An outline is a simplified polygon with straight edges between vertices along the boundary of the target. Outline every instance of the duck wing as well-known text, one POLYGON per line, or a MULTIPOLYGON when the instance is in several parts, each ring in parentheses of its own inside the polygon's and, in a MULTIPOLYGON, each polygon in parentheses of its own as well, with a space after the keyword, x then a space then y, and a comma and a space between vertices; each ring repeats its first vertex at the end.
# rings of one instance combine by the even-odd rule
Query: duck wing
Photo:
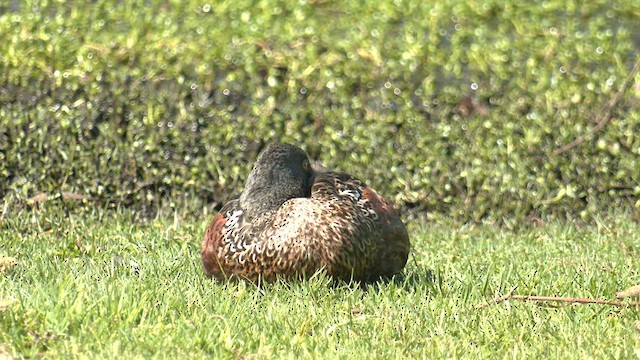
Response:
POLYGON ((359 179, 345 173, 325 172, 317 176, 312 187, 311 200, 320 207, 315 222, 321 225, 316 230, 326 247, 322 252, 324 266, 331 275, 346 279, 351 278, 368 281, 393 275, 401 271, 406 264, 410 248, 410 244, 406 227, 402 222, 398 213, 387 200, 359 179))
POLYGON ((240 202, 237 198, 226 203, 218 213, 213 218, 207 227, 201 248, 201 258, 205 274, 209 277, 214 277, 221 280, 226 279, 228 271, 226 262, 224 258, 223 250, 235 252, 235 246, 232 246, 232 239, 236 238, 238 232, 244 225, 244 220, 243 211, 240 206, 240 202))

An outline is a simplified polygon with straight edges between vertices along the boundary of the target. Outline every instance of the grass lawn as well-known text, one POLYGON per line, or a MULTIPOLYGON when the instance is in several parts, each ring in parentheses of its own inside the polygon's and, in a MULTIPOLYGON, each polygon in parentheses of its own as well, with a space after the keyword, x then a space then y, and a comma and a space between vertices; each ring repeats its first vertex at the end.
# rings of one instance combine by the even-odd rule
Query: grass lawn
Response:
POLYGON ((0 357, 169 357, 262 358, 266 357, 347 358, 450 357, 483 358, 621 358, 640 355, 640 310, 600 305, 545 304, 512 300, 477 310, 469 309, 518 285, 517 294, 563 296, 614 299, 615 292, 640 282, 640 242, 638 225, 625 215, 611 216, 587 228, 560 222, 512 230, 423 220, 409 221, 413 250, 404 277, 388 282, 361 287, 351 284, 332 285, 322 274, 300 283, 277 283, 260 288, 248 283, 219 284, 205 278, 200 267, 199 253, 200 241, 207 219, 168 216, 145 222, 134 221, 130 214, 92 210, 75 211, 68 219, 64 212, 49 209, 12 214, 0 226, 0 256, 16 258, 16 266, 6 266, 0 276, 0 357))
POLYGON ((640 52, 640 1, 545 2, 411 1, 370 2, 250 0, 225 1, 0 1, 0 302, 0 358, 359 358, 640 358, 640 308, 511 300, 477 309, 473 308, 517 288, 514 294, 614 300, 616 292, 640 283, 640 136, 640 74, 631 70, 640 52), (199 244, 210 216, 190 216, 240 190, 254 157, 267 140, 296 143, 329 168, 354 174, 398 204, 434 215, 408 221, 413 250, 404 275, 373 285, 335 284, 321 274, 303 282, 256 285, 243 282, 219 284, 202 275, 199 244), (569 214, 591 225, 564 222, 488 224, 505 218, 558 217, 569 214), (159 203, 179 211, 143 221, 137 219, 159 203), (89 200, 93 205, 64 210, 53 196, 78 195, 64 204, 89 200), (585 140, 569 151, 557 151, 578 139, 585 140))

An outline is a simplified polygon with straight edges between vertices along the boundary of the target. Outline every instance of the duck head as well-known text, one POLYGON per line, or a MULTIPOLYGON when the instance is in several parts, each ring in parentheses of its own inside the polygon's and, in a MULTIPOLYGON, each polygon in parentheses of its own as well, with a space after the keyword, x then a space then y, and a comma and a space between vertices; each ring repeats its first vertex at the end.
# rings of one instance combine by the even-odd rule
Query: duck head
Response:
POLYGON ((247 217, 252 218, 269 211, 275 210, 289 199, 300 197, 309 197, 314 176, 314 172, 307 155, 301 148, 288 144, 271 144, 259 156, 252 170, 249 175, 243 192, 240 197, 240 204, 247 217))

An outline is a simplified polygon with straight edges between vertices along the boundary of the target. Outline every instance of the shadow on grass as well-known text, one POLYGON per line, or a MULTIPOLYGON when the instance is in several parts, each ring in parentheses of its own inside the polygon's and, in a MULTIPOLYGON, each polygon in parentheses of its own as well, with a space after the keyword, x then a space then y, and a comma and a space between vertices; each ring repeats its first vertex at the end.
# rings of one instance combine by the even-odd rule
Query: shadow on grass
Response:
POLYGON ((400 273, 390 277, 385 277, 370 281, 363 281, 336 279, 329 276, 322 270, 318 271, 310 276, 304 276, 298 279, 282 278, 277 278, 269 280, 252 281, 235 277, 231 277, 225 281, 210 280, 224 287, 236 287, 240 286, 244 287, 253 288, 263 295, 267 294, 274 291, 302 289, 313 292, 330 289, 334 291, 349 291, 358 289, 366 293, 384 291, 390 288, 401 289, 407 292, 414 292, 418 290, 427 291, 434 294, 439 294, 441 280, 439 275, 431 269, 420 267, 413 267, 408 271, 406 270, 400 273))
POLYGON ((433 270, 429 269, 419 268, 417 269, 413 269, 409 272, 405 271, 399 274, 397 274, 391 277, 383 278, 376 281, 359 283, 360 288, 365 291, 376 291, 381 290, 386 287, 392 286, 409 291, 414 291, 419 288, 425 288, 432 289, 437 281, 437 277, 433 270))

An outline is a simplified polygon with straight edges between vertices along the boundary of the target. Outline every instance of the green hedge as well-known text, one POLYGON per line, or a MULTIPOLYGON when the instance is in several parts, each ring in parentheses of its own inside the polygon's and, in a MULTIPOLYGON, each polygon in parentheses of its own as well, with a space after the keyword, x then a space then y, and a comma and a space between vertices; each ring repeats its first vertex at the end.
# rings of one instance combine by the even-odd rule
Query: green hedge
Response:
POLYGON ((311 1, 229 1, 222 4, 187 1, 151 1, 115 2, 99 0, 72 5, 61 1, 5 2, 0 8, 0 197, 26 199, 40 192, 54 194, 62 190, 84 194, 101 203, 138 208, 191 201, 201 205, 223 202, 239 190, 260 148, 273 139, 300 144, 326 166, 356 174, 401 206, 472 220, 564 214, 590 215, 614 206, 634 206, 640 196, 640 75, 626 92, 608 124, 578 147, 558 156, 553 151, 592 129, 640 54, 640 4, 636 1, 609 2, 548 1, 538 5, 505 2, 458 0, 447 2, 392 1, 378 2, 311 1))

